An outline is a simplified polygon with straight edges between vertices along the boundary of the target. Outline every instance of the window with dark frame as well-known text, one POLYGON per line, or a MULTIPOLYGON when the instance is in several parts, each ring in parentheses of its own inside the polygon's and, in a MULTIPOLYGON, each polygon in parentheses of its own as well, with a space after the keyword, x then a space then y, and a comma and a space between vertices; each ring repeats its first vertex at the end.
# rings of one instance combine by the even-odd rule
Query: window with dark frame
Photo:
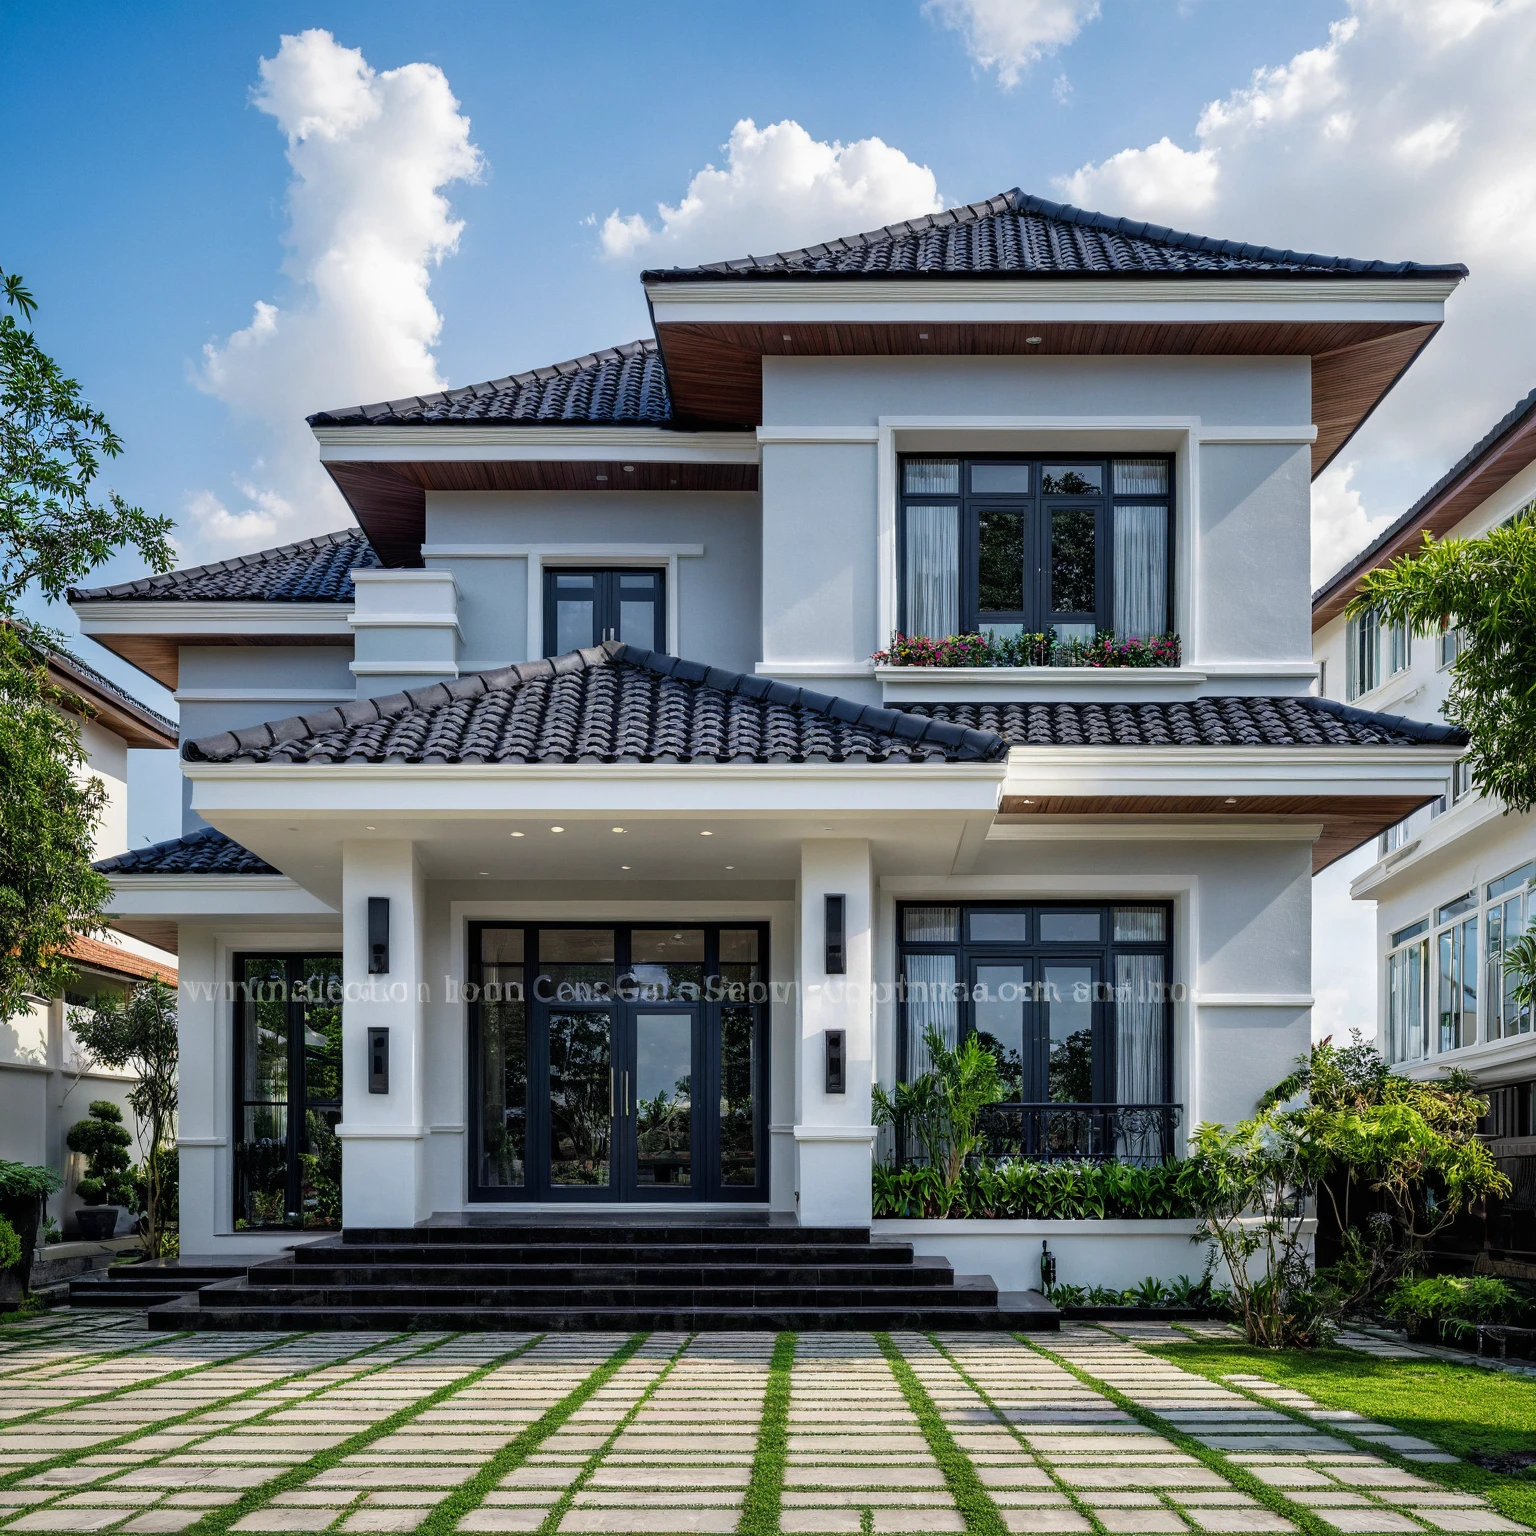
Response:
POLYGON ((1059 642, 1092 642, 1101 630, 1145 640, 1169 633, 1173 627, 1173 460, 1170 455, 1043 457, 996 455, 959 457, 904 455, 900 462, 901 503, 898 554, 900 597, 898 627, 903 634, 938 639, 957 633, 989 633, 999 639, 1052 631, 1059 642))
POLYGON ((544 654, 554 656, 616 640, 648 650, 666 651, 665 571, 659 568, 581 568, 551 567, 544 571, 544 654))

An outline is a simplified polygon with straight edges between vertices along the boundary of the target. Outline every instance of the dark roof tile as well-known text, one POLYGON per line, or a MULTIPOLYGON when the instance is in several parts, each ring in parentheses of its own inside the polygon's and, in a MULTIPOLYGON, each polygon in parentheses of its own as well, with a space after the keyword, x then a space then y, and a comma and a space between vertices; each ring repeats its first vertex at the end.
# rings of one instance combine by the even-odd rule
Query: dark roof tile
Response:
POLYGON ((250 851, 213 828, 203 828, 179 838, 136 849, 96 862, 93 867, 101 873, 120 876, 174 874, 275 875, 281 873, 250 851))

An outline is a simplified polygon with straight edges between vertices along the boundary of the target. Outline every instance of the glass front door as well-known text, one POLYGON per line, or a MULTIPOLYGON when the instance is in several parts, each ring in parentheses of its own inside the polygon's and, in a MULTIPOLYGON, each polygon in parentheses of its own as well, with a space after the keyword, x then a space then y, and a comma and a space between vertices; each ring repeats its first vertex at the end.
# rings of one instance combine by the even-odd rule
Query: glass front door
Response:
POLYGON ((470 937, 478 962, 470 987, 472 1200, 762 1200, 766 1198, 766 929, 743 926, 593 927, 476 924, 470 937))

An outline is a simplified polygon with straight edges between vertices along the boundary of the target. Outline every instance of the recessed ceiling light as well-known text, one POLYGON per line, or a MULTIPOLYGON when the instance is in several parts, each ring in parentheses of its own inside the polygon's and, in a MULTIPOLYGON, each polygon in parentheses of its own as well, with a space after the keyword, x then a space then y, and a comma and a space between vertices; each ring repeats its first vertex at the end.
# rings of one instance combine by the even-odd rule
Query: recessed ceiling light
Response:
POLYGON ((929 339, 929 333, 923 332, 925 333, 919 333, 919 339, 929 339))
POLYGON ((782 335, 782 340, 787 342, 792 340, 792 336, 786 333, 782 335))
POLYGON ((728 865, 724 867, 728 870, 734 870, 735 866, 728 865))
POLYGON ((825 832, 830 832, 834 831, 834 828, 830 826, 824 826, 822 830, 825 832))
POLYGON ((1024 798, 1022 801, 1023 804, 1031 804, 1035 803, 1033 799, 1028 798, 1024 798))
POLYGON ((514 838, 521 838, 525 836, 525 833, 521 831, 512 831, 509 835, 514 838))
POLYGON ((1040 345, 1042 341, 1041 336, 1031 336, 1025 338, 1026 344, 1031 346, 1040 345))
POLYGON ((627 865, 621 865, 621 870, 629 870, 633 867, 626 864, 627 865))
POLYGON ((1230 796, 1226 798, 1225 803, 1230 805, 1238 803, 1236 796, 1230 796))
POLYGON ((611 832, 622 834, 627 830, 621 826, 615 826, 611 828, 611 832))
POLYGON ((375 826, 371 824, 365 826, 365 830, 376 830, 375 826))
POLYGON ((705 837, 712 836, 712 831, 706 830, 700 831, 700 835, 705 837))
POLYGON ((625 465, 622 466, 625 473, 634 473, 635 465, 625 465))
POLYGON ((551 833, 562 833, 566 830, 563 826, 555 825, 550 828, 551 833))
POLYGON ((490 872, 488 871, 479 871, 480 876, 489 876, 490 872))
POLYGON ((609 477, 604 474, 598 474, 594 477, 597 482, 606 482, 609 477))
POLYGON ((299 829, 296 827, 288 827, 287 831, 296 833, 299 829))

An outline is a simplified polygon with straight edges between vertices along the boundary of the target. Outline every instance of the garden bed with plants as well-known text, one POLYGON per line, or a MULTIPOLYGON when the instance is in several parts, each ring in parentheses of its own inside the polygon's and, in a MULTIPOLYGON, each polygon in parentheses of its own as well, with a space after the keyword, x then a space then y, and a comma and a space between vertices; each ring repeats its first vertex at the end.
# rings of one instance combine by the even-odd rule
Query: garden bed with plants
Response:
POLYGON ((1058 640, 1052 631, 1001 637, 993 632, 948 635, 940 639, 894 634, 888 647, 872 656, 875 666, 945 668, 1175 668, 1181 665, 1181 647, 1178 635, 1117 639, 1112 631, 1101 630, 1093 640, 1058 640))

